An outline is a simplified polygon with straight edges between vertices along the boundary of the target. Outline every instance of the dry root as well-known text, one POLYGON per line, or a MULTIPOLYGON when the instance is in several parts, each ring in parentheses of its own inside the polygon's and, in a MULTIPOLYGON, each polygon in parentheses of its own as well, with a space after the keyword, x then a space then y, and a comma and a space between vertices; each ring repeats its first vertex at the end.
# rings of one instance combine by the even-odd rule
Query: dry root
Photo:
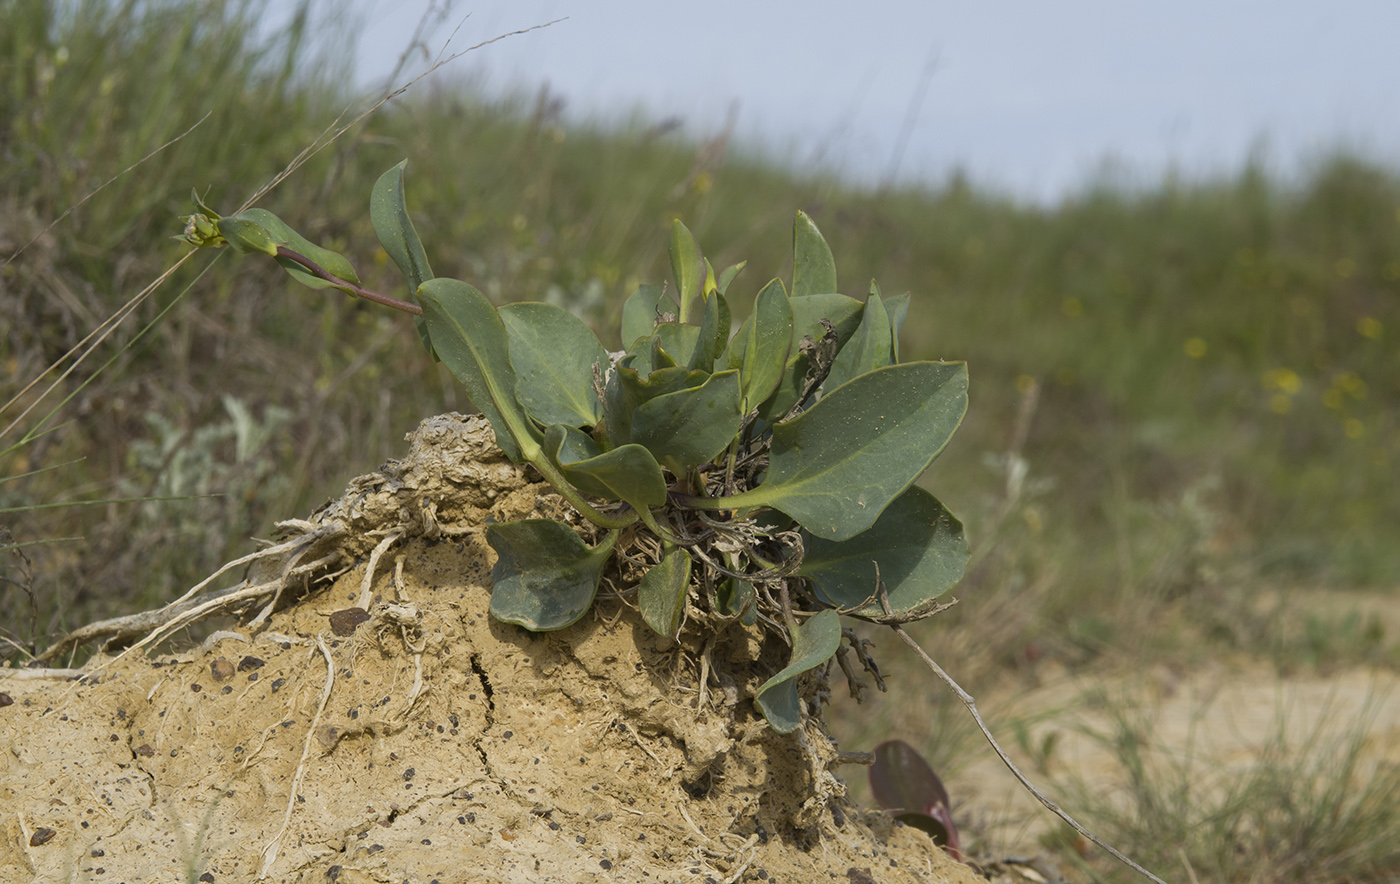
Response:
POLYGON ((279 542, 228 563, 179 598, 157 609, 88 624, 67 634, 39 655, 38 660, 48 664, 95 642, 102 651, 118 648, 137 650, 158 643, 184 627, 218 616, 236 616, 255 630, 287 599, 289 592, 302 593, 341 574, 369 553, 358 606, 368 610, 372 602, 371 586, 380 558, 395 544, 412 537, 436 538, 479 531, 485 517, 504 506, 529 513, 535 502, 521 467, 509 462, 495 444, 489 424, 480 416, 466 417, 449 413, 424 420, 409 437, 410 453, 404 460, 387 462, 379 471, 352 480, 341 498, 322 507, 309 519, 278 522, 279 542), (209 589, 221 576, 244 568, 244 579, 229 588, 209 589))

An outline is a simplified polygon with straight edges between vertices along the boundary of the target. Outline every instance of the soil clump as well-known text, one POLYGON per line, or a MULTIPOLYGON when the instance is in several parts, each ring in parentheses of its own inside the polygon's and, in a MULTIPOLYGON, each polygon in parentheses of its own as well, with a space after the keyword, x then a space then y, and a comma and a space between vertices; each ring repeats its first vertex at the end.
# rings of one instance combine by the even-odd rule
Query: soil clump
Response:
MULTIPOLYGON (((488 521, 563 516, 563 502, 497 450, 485 420, 448 414, 428 419, 410 437, 410 454, 350 483, 344 494, 308 519, 282 523, 284 535, 265 557, 254 557, 241 584, 188 599, 179 609, 239 614, 239 626, 214 633, 198 648, 149 658, 140 648, 116 656, 102 654, 65 679, 0 672, 0 691, 12 700, 0 713, 0 881, 66 881, 515 882, 970 882, 980 879, 933 845, 928 836, 851 805, 833 769, 844 759, 816 713, 793 735, 774 734, 751 702, 757 686, 786 663, 787 649, 758 631, 732 627, 715 642, 689 632, 673 643, 652 633, 624 596, 605 592, 580 624, 540 635, 491 619, 487 612, 494 557, 482 533, 488 521)), ((802 687, 809 709, 819 709, 825 683, 814 675, 802 687)), ((131 638, 130 620, 88 634, 131 638)))

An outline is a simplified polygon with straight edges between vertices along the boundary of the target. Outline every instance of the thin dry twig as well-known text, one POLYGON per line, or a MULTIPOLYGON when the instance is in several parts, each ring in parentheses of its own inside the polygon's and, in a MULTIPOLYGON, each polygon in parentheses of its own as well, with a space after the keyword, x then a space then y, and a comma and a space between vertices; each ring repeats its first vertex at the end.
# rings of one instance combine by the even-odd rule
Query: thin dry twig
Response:
POLYGON ((331 134, 322 142, 322 138, 318 137, 269 182, 261 188, 239 208, 239 212, 245 211, 263 196, 300 168, 304 163, 336 141, 340 136, 377 111, 383 105, 406 92, 412 87, 444 66, 468 53, 508 38, 549 27, 564 19, 560 18, 541 24, 505 33, 465 48, 436 62, 428 69, 402 86, 384 95, 366 110, 345 124, 337 128, 336 124, 344 117, 344 112, 322 132, 331 134))
POLYGON ((1165 884, 1164 880, 1149 871, 1091 832, 1069 815, 1031 783, 996 740, 982 718, 977 708, 975 699, 951 678, 942 667, 925 652, 922 648, 901 626, 891 624, 890 627, 959 698, 967 708, 981 732, 1003 763, 1028 791, 1044 806, 1063 820, 1083 836, 1144 877, 1158 884, 1165 884))

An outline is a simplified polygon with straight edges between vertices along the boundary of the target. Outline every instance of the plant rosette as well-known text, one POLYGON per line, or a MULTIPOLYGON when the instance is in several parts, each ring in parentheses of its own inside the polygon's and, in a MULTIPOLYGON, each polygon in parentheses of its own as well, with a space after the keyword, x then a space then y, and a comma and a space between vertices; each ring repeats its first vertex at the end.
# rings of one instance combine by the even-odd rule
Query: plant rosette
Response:
POLYGON ((872 669, 861 640, 841 626, 841 615, 896 626, 940 611, 939 598, 962 578, 969 556, 961 524, 932 494, 915 484, 954 434, 967 409, 967 369, 963 362, 901 361, 898 339, 911 296, 884 297, 873 281, 864 301, 838 293, 833 253, 808 215, 796 214, 791 284, 775 278, 757 291, 751 314, 733 331, 727 295, 743 263, 716 273, 691 232, 677 220, 668 243, 674 286, 641 285, 622 305, 620 352, 609 352, 585 323, 559 306, 528 301, 496 307, 470 283, 434 276, 403 199, 404 162, 380 176, 369 207, 378 240, 407 280, 411 301, 365 290, 347 258, 308 242, 270 212, 258 208, 223 218, 199 201, 181 239, 193 245, 267 254, 308 287, 336 289, 414 314, 425 346, 463 384, 472 403, 490 422, 500 448, 515 462, 530 464, 596 530, 585 537, 565 522, 537 519, 489 525, 485 536, 496 554, 490 610, 494 618, 538 632, 566 628, 588 613, 606 575, 660 635, 675 637, 684 629, 719 632, 738 622, 780 634, 791 649, 789 664, 759 687, 755 701, 771 727, 784 734, 800 726, 803 712, 796 681, 836 657, 846 669, 844 642, 872 669))

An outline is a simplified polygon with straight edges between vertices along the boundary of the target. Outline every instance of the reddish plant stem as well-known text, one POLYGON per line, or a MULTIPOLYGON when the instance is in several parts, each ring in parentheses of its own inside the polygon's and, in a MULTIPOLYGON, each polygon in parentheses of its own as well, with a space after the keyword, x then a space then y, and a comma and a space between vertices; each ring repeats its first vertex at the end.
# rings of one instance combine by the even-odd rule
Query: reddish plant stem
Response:
POLYGON ((300 265, 317 277, 352 295, 420 317, 423 313, 422 308, 415 304, 390 297, 362 287, 355 283, 343 279, 331 273, 307 257, 284 246, 278 246, 276 256, 293 262, 300 265))

